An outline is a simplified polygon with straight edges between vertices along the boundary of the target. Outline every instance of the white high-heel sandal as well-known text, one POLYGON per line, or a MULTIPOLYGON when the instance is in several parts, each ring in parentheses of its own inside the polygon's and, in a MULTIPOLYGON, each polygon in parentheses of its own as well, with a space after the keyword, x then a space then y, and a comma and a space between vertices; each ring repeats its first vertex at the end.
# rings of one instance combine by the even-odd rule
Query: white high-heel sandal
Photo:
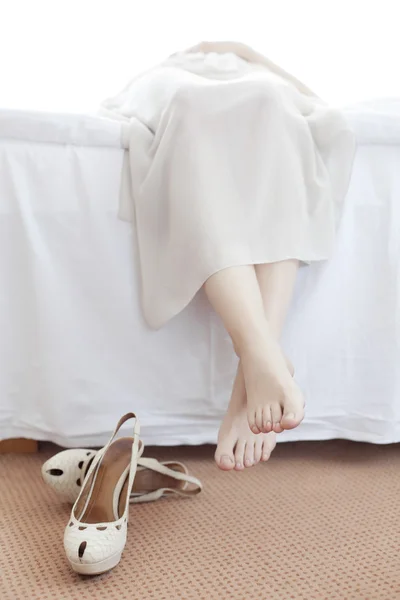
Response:
MULTIPOLYGON (((175 461, 168 461, 160 462, 153 458, 146 458, 142 457, 144 446, 140 439, 139 444, 137 468, 136 476, 130 498, 130 503, 138 503, 154 501, 172 494, 183 496, 193 496, 199 494, 202 490, 202 484, 197 478, 190 475, 187 468, 183 463, 175 461)), ((70 449, 59 452, 44 463, 42 467, 42 476, 46 484, 53 489, 62 500, 73 504, 78 497, 84 481, 97 452, 92 450, 83 449, 70 449)))
POLYGON ((140 425, 135 413, 128 413, 120 419, 115 430, 108 443, 96 454, 85 479, 78 497, 72 509, 70 520, 65 530, 64 539, 64 546, 67 558, 73 570, 79 573, 91 575, 99 574, 114 568, 119 562, 126 543, 129 500, 136 474, 138 456, 140 425), (130 419, 135 419, 132 437, 125 437, 114 439, 121 426, 130 419))

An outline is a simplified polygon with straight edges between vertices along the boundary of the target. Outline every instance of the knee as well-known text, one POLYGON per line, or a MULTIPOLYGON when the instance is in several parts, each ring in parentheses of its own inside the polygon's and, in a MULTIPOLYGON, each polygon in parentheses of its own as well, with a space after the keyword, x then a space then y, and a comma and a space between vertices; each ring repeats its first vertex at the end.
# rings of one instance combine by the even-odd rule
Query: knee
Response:
POLYGON ((170 110, 173 114, 179 125, 192 131, 195 127, 202 129, 213 125, 214 121, 214 104, 210 99, 207 88, 204 88, 198 85, 185 85, 175 92, 170 105, 170 110))
POLYGON ((278 106, 280 103, 280 91, 278 86, 272 82, 266 81, 256 82, 250 91, 250 93, 255 102, 259 103, 263 106, 278 106))
POLYGON ((199 103, 200 89, 199 91, 198 86, 192 85, 184 85, 177 89, 172 97, 170 102, 171 106, 178 111, 182 115, 193 112, 197 111, 199 103))

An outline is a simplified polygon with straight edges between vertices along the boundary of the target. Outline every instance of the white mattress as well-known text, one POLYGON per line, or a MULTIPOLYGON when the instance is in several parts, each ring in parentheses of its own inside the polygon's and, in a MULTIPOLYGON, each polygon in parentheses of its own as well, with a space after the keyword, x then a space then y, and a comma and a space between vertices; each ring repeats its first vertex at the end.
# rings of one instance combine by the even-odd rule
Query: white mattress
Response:
POLYGON ((44 113, 33 111, 14 110, 0 109, 0 139, 25 142, 70 145, 88 147, 95 147, 116 148, 121 147, 121 126, 112 120, 97 116, 74 114, 50 113, 44 113))
MULTIPOLYGON (((217 428, 226 406, 236 361, 226 334, 201 293, 183 313, 159 332, 148 330, 139 309, 135 238, 128 224, 116 219, 123 154, 121 124, 96 117, 0 111, 0 408, 0 438, 31 437, 67 445, 103 444, 121 413, 134 409, 141 417, 143 437, 146 444, 197 444, 216 441, 217 428)), ((347 109, 360 141, 335 253, 331 262, 301 269, 294 302, 284 336, 285 347, 297 368, 297 377, 307 397, 307 417, 300 427, 278 437, 282 440, 342 438, 380 443, 400 442, 400 330, 399 326, 400 270, 400 101, 389 100, 347 109)))

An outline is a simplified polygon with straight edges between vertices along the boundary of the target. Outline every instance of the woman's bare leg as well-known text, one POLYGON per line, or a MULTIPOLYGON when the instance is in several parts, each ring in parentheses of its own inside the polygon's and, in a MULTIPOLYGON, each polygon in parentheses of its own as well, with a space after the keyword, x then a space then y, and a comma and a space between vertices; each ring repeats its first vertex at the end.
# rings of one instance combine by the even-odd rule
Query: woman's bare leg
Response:
POLYGON ((299 266, 299 260, 286 260, 267 264, 255 265, 255 270, 263 302, 265 314, 271 329, 276 338, 279 339, 282 333, 283 327, 292 298, 299 266))
MULTIPOLYGON (((285 320, 292 297, 299 265, 299 260, 286 260, 284 261, 260 265, 256 265, 255 269, 263 301, 265 314, 269 324, 271 332, 275 339, 279 341, 285 320)), ((289 429, 293 427, 293 419, 287 417, 292 407, 288 403, 285 407, 277 401, 270 405, 271 415, 271 429, 278 433, 285 429, 289 429), (283 409, 287 410, 282 415, 283 409)), ((299 406, 294 407, 296 424, 302 420, 303 416, 302 406, 299 412, 299 406)), ((293 376, 293 367, 287 359, 288 368, 293 376)), ((301 403, 301 394, 297 394, 301 403)))
MULTIPOLYGON (((226 269, 212 276, 205 284, 205 290, 212 305, 220 316, 233 341, 237 353, 241 360, 247 399, 247 419, 253 434, 268 433, 272 430, 271 413, 271 406, 281 405, 285 413, 293 412, 295 418, 289 417, 285 420, 288 428, 296 426, 302 420, 302 398, 297 387, 293 382, 284 357, 276 338, 276 327, 271 327, 264 314, 264 305, 254 265, 226 269), (301 403, 301 416, 299 407, 301 403)), ((243 405, 245 400, 239 371, 229 409, 221 427, 217 452, 217 461, 222 458, 221 449, 226 451, 232 440, 237 434, 236 448, 243 445, 241 441, 245 435, 243 420, 243 405), (232 430, 240 432, 233 436, 232 430), (229 444, 223 442, 229 437, 229 444)), ((226 456, 231 459, 233 468, 233 448, 226 456)), ((251 444, 246 437, 245 446, 251 444)))
MULTIPOLYGON (((241 363, 239 363, 229 406, 219 431, 218 442, 215 458, 219 467, 225 470, 230 470, 234 468, 238 470, 257 464, 260 460, 267 461, 276 443, 276 436, 274 432, 254 435, 249 429, 247 418, 247 401, 245 385, 241 363)), ((285 261, 283 262, 255 266, 255 270, 263 304, 264 314, 269 324, 270 332, 279 341, 288 308, 292 295, 298 267, 298 261, 285 261)), ((286 364, 291 375, 293 375, 293 366, 286 358, 286 364)), ((270 426, 277 431, 282 431, 278 421, 270 426)), ((278 413, 274 405, 274 414, 278 413)), ((246 274, 252 278, 251 274, 246 274)))
MULTIPOLYGON (((246 266, 223 270, 216 274, 206 282, 205 289, 211 303, 222 319, 226 328, 230 334, 237 354, 242 343, 242 337, 247 338, 247 330, 263 329, 267 325, 264 315, 264 307, 256 274, 253 266, 246 266)), ((240 361, 236 376, 228 409, 220 427, 215 458, 218 466, 224 470, 239 470, 256 464, 261 460, 267 461, 276 443, 276 436, 274 432, 266 434, 255 434, 250 430, 247 415, 245 382, 240 361)))

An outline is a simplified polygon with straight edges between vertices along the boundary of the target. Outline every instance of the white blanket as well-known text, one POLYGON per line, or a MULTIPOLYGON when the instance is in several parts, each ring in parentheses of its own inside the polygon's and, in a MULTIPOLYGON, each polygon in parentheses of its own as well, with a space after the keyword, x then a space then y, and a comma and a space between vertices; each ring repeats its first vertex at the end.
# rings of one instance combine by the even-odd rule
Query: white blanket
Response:
MULTIPOLYGON (((130 137, 130 167, 139 249, 142 285, 142 304, 146 321, 156 329, 183 310, 210 276, 223 268, 239 265, 268 263, 293 258, 306 262, 324 260, 331 255, 340 208, 348 185, 354 151, 354 138, 347 123, 338 111, 328 107, 316 96, 303 92, 293 81, 271 71, 264 65, 250 63, 231 53, 225 54, 184 53, 175 55, 159 66, 135 78, 121 93, 105 102, 104 107, 108 112, 133 121, 130 137)), ((128 215, 124 205, 120 214, 128 215)))

